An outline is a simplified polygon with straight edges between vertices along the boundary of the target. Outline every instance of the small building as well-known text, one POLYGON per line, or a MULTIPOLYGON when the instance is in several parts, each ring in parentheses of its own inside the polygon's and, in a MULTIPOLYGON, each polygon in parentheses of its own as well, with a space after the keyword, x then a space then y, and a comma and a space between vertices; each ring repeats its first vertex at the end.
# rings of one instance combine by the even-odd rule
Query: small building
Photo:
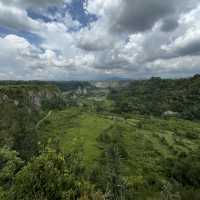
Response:
POLYGON ((179 115, 179 113, 177 112, 169 111, 165 111, 163 114, 164 117, 175 117, 179 115))

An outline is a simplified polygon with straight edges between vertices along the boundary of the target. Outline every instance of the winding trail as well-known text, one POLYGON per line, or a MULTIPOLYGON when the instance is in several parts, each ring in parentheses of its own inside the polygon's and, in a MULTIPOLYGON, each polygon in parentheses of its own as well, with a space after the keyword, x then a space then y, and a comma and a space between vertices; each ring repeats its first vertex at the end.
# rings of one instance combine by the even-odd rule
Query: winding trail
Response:
POLYGON ((35 127, 37 130, 41 124, 47 119, 49 118, 52 113, 51 109, 46 116, 39 121, 38 122, 35 127))

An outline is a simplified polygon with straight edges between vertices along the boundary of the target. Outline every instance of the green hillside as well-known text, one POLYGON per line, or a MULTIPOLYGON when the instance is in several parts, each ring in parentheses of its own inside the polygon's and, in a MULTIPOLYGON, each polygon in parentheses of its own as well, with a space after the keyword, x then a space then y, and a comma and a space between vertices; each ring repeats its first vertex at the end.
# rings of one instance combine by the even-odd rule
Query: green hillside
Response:
POLYGON ((8 85, 6 86, 1 86, 0 89, 0 147, 7 146, 16 150, 20 153, 23 158, 28 158, 34 154, 37 150, 37 136, 35 132, 35 124, 47 113, 42 109, 46 107, 50 100, 52 105, 55 100, 59 98, 60 94, 59 89, 54 86, 47 85, 42 87, 38 86, 28 85, 14 86, 8 85))
MULTIPOLYGON (((118 130, 122 136, 120 142, 127 153, 128 157, 124 160, 120 169, 123 177, 130 181, 134 186, 140 190, 147 187, 146 192, 155 198, 163 184, 170 180, 170 178, 165 171, 165 164, 169 159, 174 160, 178 159, 182 156, 186 156, 198 150, 200 143, 200 124, 188 121, 172 118, 166 119, 152 118, 148 118, 141 116, 132 116, 132 118, 128 119, 111 115, 104 115, 81 111, 81 110, 73 108, 65 110, 53 112, 49 118, 40 126, 39 131, 41 136, 41 140, 47 141, 47 138, 57 139, 60 143, 60 145, 64 152, 68 152, 77 147, 82 147, 84 165, 87 170, 88 175, 96 164, 98 165, 98 161, 102 150, 99 146, 99 139, 98 139, 103 132, 108 132, 108 134, 116 133, 118 130), (148 193, 148 190, 152 190, 152 187, 155 192, 148 193)), ((145 193, 143 191, 138 197, 144 198, 145 193)))
POLYGON ((168 80, 162 80, 158 78, 142 81, 129 82, 122 87, 107 88, 106 83, 102 82, 93 87, 81 82, 60 83, 68 90, 62 92, 55 86, 41 85, 37 82, 33 85, 10 85, 0 86, 0 199, 7 200, 114 200, 199 200, 200 194, 200 124, 198 120, 199 112, 199 75, 190 79, 168 80))
POLYGON ((161 116, 167 111, 172 111, 178 116, 185 119, 194 120, 200 120, 200 75, 195 75, 194 77, 185 79, 177 79, 173 80, 169 79, 153 78, 146 80, 132 81, 128 87, 121 89, 113 89, 108 97, 115 102, 115 107, 114 111, 118 113, 136 113, 148 115, 161 116))

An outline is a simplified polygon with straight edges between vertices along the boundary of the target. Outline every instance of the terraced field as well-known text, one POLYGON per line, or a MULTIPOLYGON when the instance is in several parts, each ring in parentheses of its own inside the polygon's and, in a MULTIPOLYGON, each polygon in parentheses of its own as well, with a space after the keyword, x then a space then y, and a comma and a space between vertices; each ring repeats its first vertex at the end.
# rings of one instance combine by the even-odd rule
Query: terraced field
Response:
POLYGON ((163 168, 163 163, 165 159, 178 157, 181 154, 185 154, 197 150, 200 144, 200 124, 194 122, 171 118, 169 119, 160 119, 151 117, 145 118, 142 116, 132 116, 131 118, 127 119, 120 117, 109 115, 104 115, 95 113, 85 112, 75 108, 71 108, 63 111, 53 111, 51 115, 40 126, 39 130, 42 140, 44 141, 50 138, 59 140, 62 149, 67 152, 76 147, 83 147, 83 160, 88 170, 90 170, 100 154, 101 150, 99 147, 97 139, 102 132, 113 131, 108 128, 113 125, 117 126, 123 136, 122 138, 124 146, 128 154, 128 160, 124 161, 122 170, 125 177, 132 178, 136 181, 140 181, 157 177, 161 181, 166 179, 163 168))

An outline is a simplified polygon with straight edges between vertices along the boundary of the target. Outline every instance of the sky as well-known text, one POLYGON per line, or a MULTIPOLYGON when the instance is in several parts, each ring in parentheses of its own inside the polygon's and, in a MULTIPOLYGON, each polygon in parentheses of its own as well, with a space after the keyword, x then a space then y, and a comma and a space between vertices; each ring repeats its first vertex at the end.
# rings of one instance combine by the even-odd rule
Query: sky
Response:
POLYGON ((115 77, 133 79, 140 79, 149 78, 153 76, 165 78, 175 78, 192 76, 200 72, 200 0, 142 0, 0 0, 0 79, 19 80, 97 80, 115 77))

